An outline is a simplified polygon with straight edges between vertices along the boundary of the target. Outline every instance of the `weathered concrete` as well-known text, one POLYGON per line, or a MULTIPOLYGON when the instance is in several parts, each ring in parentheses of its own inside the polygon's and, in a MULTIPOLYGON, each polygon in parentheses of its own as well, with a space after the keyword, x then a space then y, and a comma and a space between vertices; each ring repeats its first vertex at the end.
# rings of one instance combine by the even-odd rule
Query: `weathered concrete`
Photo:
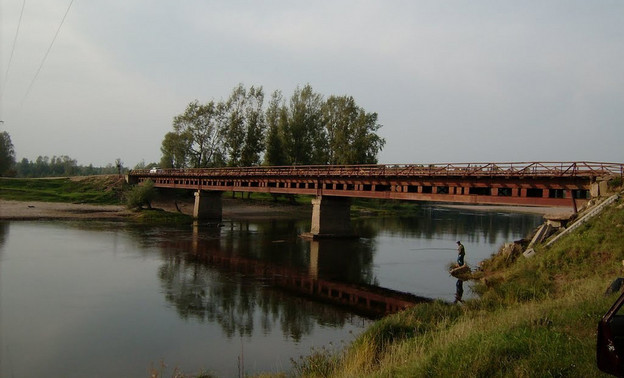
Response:
POLYGON ((544 246, 548 247, 562 236, 567 234, 579 227, 587 221, 604 210, 607 206, 613 203, 618 200, 619 196, 618 194, 615 194, 594 207, 585 214, 562 232, 547 242, 544 246))
POLYGON ((222 198, 221 196, 222 192, 212 191, 209 192, 200 190, 195 193, 195 201, 193 213, 193 218, 200 220, 209 220, 220 221, 222 218, 222 198))
POLYGON ((599 179, 595 182, 591 184, 590 189, 590 194, 592 198, 599 197, 603 197, 612 194, 609 189, 608 183, 608 179, 600 178, 602 179, 599 179))
POLYGON ((350 212, 351 198, 339 197, 320 196, 312 200, 313 209, 312 214, 311 228, 310 232, 302 235, 302 237, 314 239, 325 238, 350 237, 354 237, 355 235, 352 228, 350 216, 350 212))
POLYGON ((547 222, 543 224, 539 227, 527 248, 529 249, 531 248, 536 244, 542 243, 543 241, 555 232, 555 228, 547 222))

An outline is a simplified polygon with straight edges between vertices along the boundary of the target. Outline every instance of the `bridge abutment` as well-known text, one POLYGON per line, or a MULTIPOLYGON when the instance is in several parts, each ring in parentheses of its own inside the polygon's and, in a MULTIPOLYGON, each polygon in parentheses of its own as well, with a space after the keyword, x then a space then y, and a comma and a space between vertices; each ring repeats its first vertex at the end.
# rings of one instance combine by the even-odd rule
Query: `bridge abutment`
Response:
POLYGON ((222 192, 218 191, 205 191, 199 190, 195 192, 195 200, 193 214, 193 218, 200 220, 209 220, 220 221, 222 218, 222 192))
POLYGON ((351 199, 346 197, 320 196, 312 200, 312 214, 311 229, 309 233, 302 234, 302 237, 313 239, 328 238, 335 238, 354 237, 356 236, 352 228, 350 216, 350 211, 351 199))

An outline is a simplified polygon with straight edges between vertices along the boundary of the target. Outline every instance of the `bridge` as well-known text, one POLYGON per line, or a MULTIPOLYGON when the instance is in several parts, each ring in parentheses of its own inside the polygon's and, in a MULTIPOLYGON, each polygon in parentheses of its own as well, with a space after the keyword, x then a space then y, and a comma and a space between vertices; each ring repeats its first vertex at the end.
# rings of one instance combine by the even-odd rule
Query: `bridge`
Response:
POLYGON ((509 163, 449 163, 441 164, 357 165, 273 166, 263 166, 240 168, 165 169, 133 170, 129 172, 127 179, 130 184, 137 184, 150 179, 156 188, 173 188, 194 190, 196 199, 194 213, 195 218, 212 219, 221 219, 221 195, 223 191, 310 195, 316 197, 312 200, 313 210, 310 236, 314 238, 323 237, 346 236, 351 234, 350 209, 350 198, 366 198, 472 204, 485 204, 568 207, 575 210, 592 198, 607 193, 607 180, 617 177, 621 180, 624 175, 624 164, 593 162, 513 162, 509 163))

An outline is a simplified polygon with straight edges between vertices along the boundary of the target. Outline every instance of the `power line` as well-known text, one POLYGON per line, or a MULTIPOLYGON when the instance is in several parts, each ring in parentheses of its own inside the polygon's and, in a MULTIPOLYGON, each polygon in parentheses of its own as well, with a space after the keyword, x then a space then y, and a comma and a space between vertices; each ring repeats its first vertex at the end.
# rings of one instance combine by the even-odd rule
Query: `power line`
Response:
POLYGON ((16 45, 20 29, 23 17, 25 6, 26 0, 24 0, 22 6, 19 19, 18 24, 12 46, 11 51, 3 81, 2 90, 0 93, 1 97, 3 95, 6 89, 6 85, 8 81, 8 76, 10 69, 15 50, 16 45))
POLYGON ((58 28, 42 60, 40 65, 35 74, 22 100, 21 105, 23 105, 35 82, 53 46, 63 24, 65 20, 74 1, 75 0, 71 0, 58 28))

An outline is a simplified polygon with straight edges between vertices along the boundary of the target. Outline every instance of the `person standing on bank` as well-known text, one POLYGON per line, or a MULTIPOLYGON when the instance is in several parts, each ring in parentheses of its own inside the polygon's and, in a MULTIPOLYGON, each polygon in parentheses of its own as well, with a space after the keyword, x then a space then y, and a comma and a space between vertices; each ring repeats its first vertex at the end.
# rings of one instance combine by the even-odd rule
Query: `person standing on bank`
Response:
POLYGON ((458 248, 457 246, 458 253, 457 262, 458 266, 462 266, 466 263, 464 262, 465 252, 465 248, 461 242, 459 241, 457 241, 458 248))

